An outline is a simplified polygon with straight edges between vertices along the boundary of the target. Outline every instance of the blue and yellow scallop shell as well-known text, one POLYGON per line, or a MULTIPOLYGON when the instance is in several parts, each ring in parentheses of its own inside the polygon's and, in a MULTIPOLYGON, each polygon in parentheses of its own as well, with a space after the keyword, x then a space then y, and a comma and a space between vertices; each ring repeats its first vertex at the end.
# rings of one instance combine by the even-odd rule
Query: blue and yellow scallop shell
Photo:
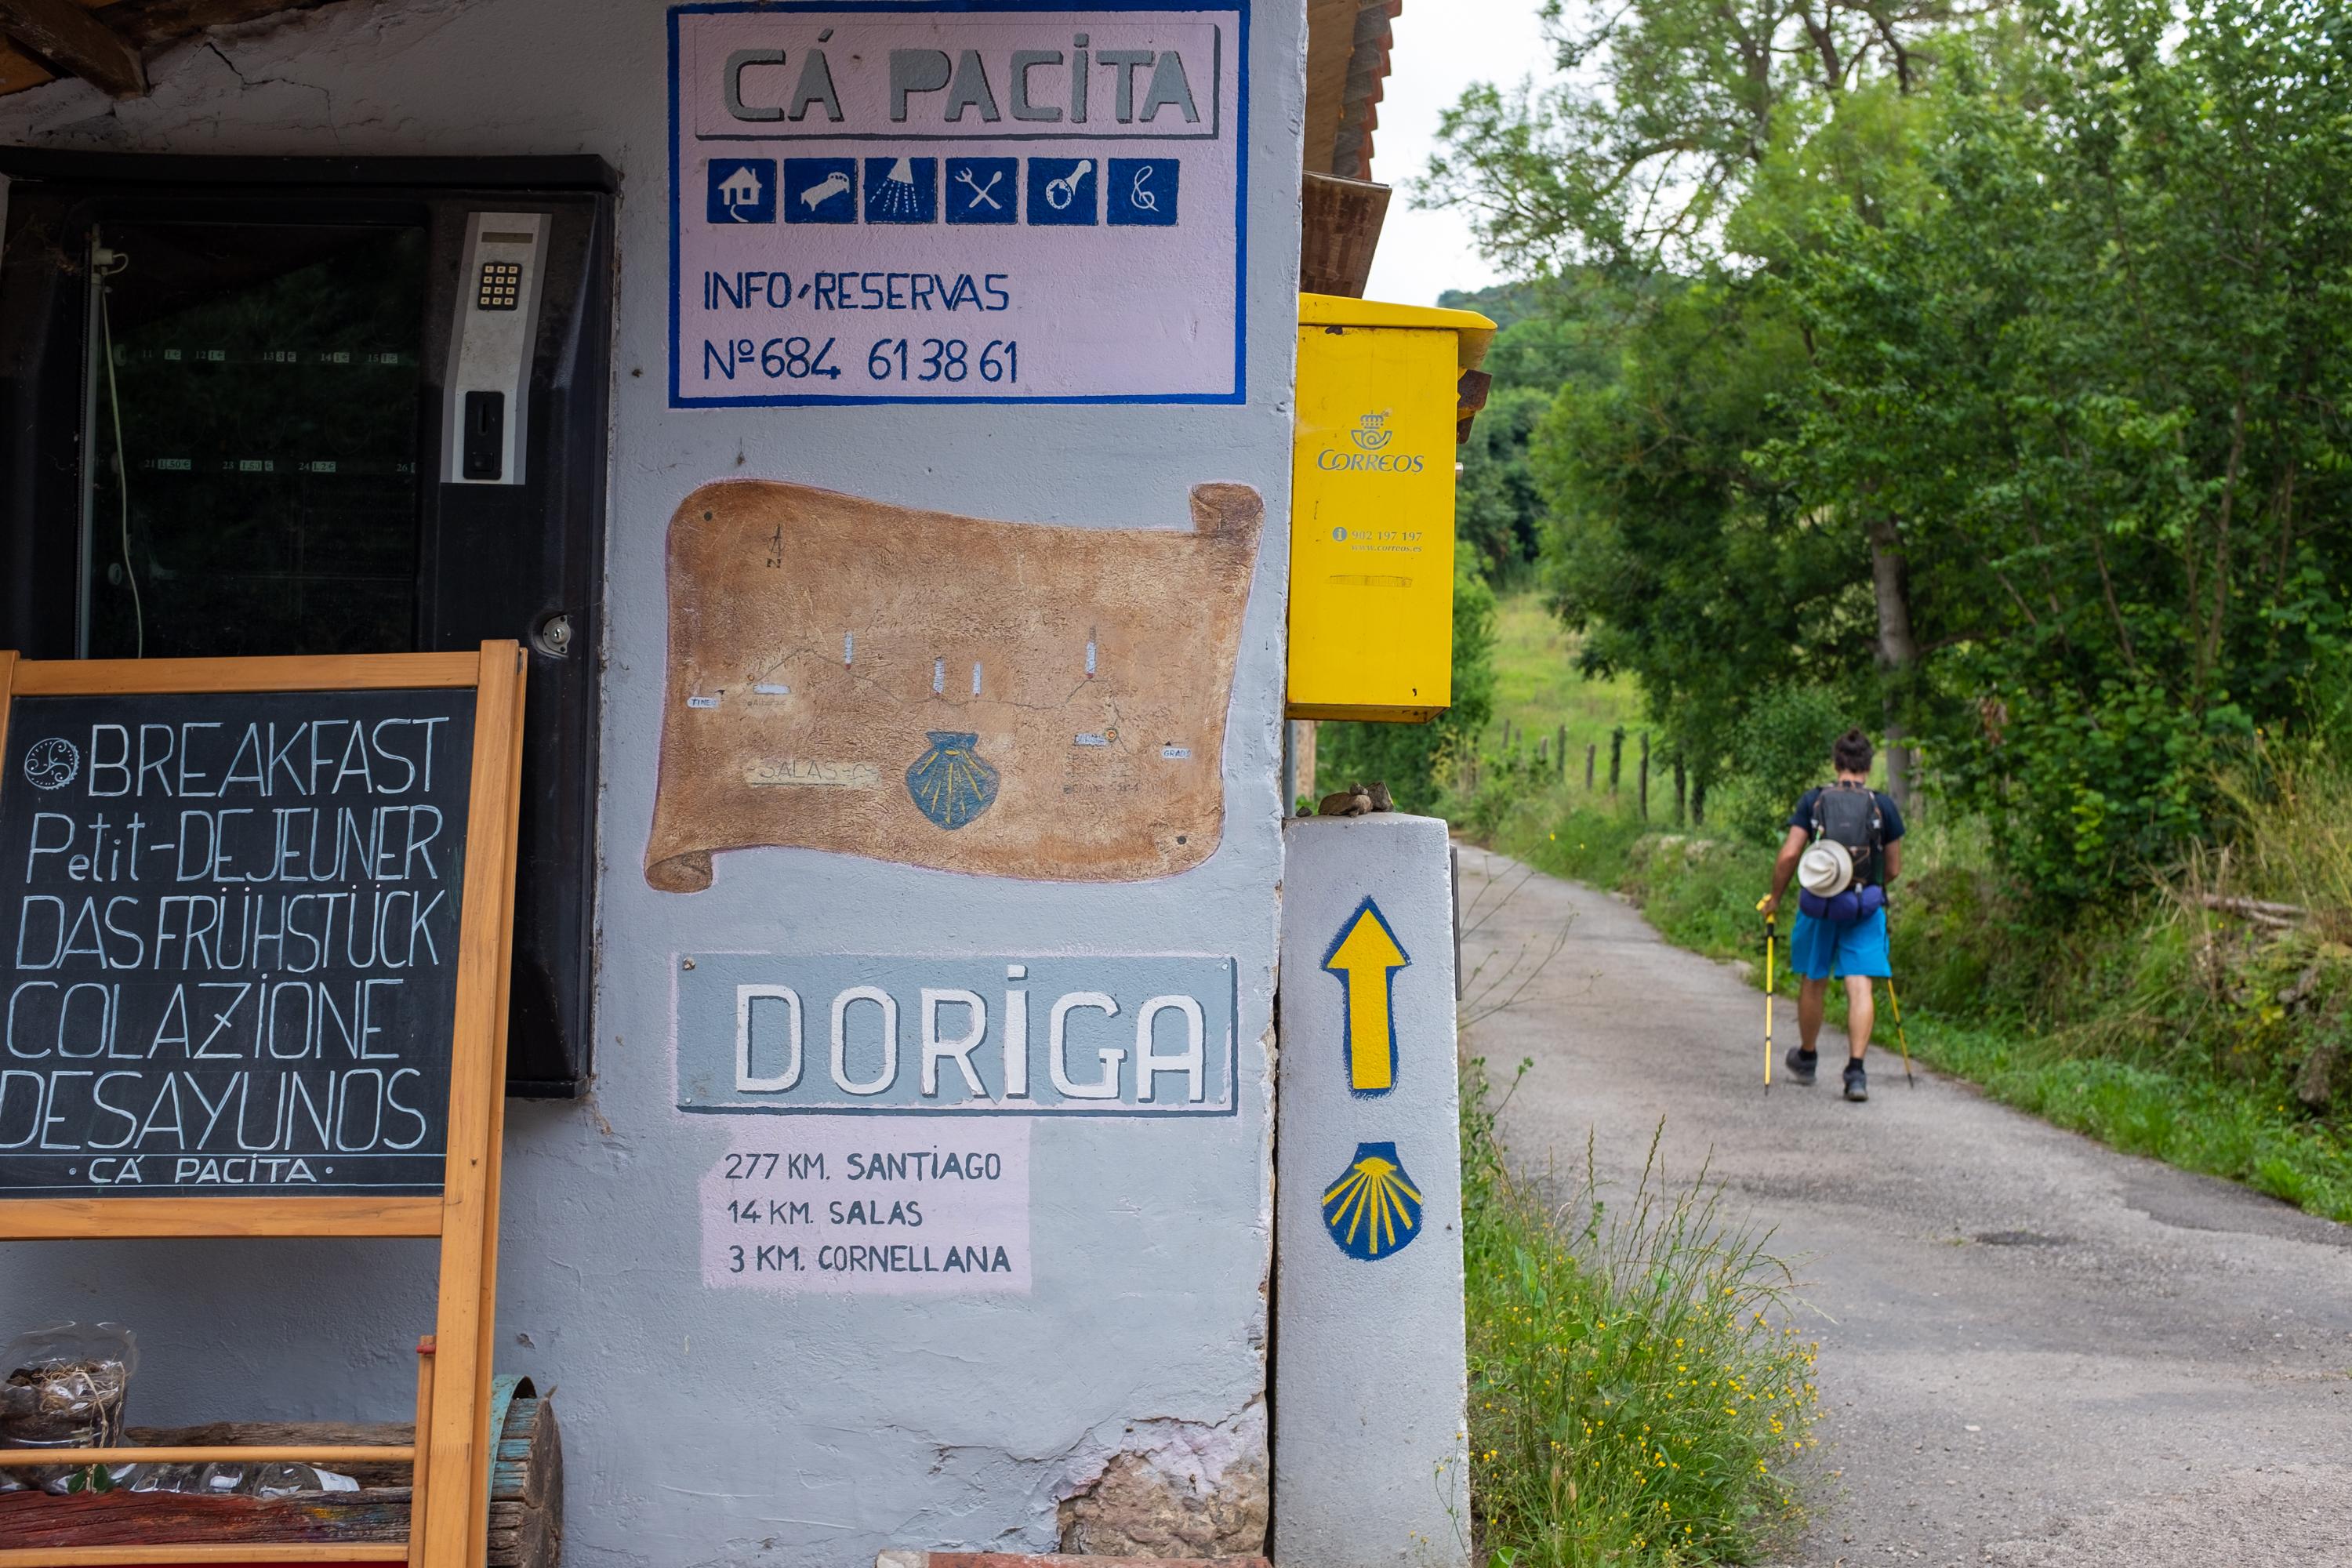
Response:
POLYGON ((987 810, 996 798, 999 785, 999 770, 977 755, 978 734, 971 732, 927 731, 929 746, 907 771, 906 780, 910 797, 924 816, 938 826, 952 831, 969 824, 987 810))
POLYGON ((1323 1222, 1337 1245, 1349 1257, 1370 1262, 1391 1256, 1407 1246, 1420 1234, 1423 1197, 1403 1167, 1393 1142, 1359 1143, 1355 1158, 1344 1173, 1322 1195, 1323 1222))

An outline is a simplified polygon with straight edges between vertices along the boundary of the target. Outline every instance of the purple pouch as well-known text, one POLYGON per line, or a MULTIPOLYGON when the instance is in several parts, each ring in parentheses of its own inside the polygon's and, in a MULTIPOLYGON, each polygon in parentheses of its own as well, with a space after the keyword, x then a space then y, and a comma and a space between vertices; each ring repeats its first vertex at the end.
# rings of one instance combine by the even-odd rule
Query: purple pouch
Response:
POLYGON ((1882 909, 1885 902, 1884 889, 1874 885, 1866 885, 1859 889, 1850 888, 1833 896, 1823 898, 1808 890, 1800 890, 1800 909, 1806 916, 1834 925, 1852 924, 1882 909))

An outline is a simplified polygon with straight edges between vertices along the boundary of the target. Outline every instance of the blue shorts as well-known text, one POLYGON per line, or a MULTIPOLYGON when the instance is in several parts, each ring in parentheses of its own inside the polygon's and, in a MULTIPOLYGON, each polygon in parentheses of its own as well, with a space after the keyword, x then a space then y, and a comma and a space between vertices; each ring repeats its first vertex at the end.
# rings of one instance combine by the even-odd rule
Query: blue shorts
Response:
POLYGON ((1797 974, 1804 979, 1820 980, 1846 976, 1890 977, 1891 972, 1885 912, 1883 909, 1850 924, 1836 925, 1798 912, 1790 942, 1790 967, 1797 974))

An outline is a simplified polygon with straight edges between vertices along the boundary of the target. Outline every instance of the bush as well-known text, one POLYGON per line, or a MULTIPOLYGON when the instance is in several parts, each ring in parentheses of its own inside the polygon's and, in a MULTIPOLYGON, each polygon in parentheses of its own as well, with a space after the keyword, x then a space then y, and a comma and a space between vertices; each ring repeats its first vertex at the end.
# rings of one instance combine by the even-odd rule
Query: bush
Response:
POLYGON ((1807 788, 1826 782, 1832 774, 1831 748, 1836 738, 1853 726, 1851 705, 1827 686, 1778 685, 1760 696, 1736 728, 1731 777, 1717 798, 1716 820, 1736 836, 1748 842, 1778 844, 1790 809, 1807 788))
POLYGON ((1556 1204, 1511 1172, 1496 1138, 1481 1062, 1465 1073, 1462 1125, 1475 1544, 1484 1561, 1511 1568, 1559 1568, 1592 1563, 1659 1564, 1752 1560, 1766 1545, 1792 1538, 1801 1514, 1791 1479, 1808 1449, 1818 1398, 1811 1378, 1814 1351, 1784 1321, 1792 1279, 1756 1234, 1727 1225, 1704 1171, 1688 1186, 1668 1187, 1654 1140, 1641 1184, 1621 1207, 1602 1196, 1588 1165, 1582 1182, 1556 1204))

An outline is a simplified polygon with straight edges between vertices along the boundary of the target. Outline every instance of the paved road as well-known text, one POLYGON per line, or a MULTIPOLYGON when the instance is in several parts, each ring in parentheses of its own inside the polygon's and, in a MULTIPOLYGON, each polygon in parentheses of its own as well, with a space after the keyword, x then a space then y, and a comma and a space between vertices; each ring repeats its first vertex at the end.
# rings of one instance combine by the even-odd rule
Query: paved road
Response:
MULTIPOLYGON (((1631 1184, 1660 1119, 1671 1172, 1688 1174, 1708 1155, 1741 1216, 1777 1227, 1774 1250, 1799 1262, 1819 1340, 1825 1462, 1816 1523, 1794 1560, 1806 1564, 1993 1563, 2007 1568, 2221 1568, 2352 1563, 2352 1232, 2234 1187, 2114 1152, 1926 1074, 1907 1091, 1895 1054, 1872 1049, 1872 1101, 1845 1104, 1826 1070, 1818 1088, 1761 1089, 1761 997, 1725 967, 1665 945, 1624 901, 1464 846, 1465 1019, 1524 991, 1469 1030, 1472 1048, 1503 1069, 1528 1056, 1536 1064, 1504 1115, 1503 1132, 1522 1162, 1580 1159, 1590 1129, 1604 1179, 1631 1184), (1556 955, 1527 979, 1565 929, 1556 955)), ((1823 1040, 1825 1064, 1843 1060, 1843 1041, 1823 1040)), ((1783 1001, 1780 1024, 1793 1040, 1793 1010, 1783 1001)))

